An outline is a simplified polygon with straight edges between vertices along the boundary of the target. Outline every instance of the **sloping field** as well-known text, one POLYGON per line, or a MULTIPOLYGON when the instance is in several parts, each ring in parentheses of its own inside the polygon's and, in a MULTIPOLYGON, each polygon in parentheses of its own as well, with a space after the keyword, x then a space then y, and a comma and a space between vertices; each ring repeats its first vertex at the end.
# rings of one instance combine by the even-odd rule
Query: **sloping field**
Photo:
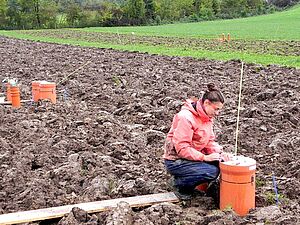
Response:
POLYGON ((248 18, 231 20, 223 20, 197 23, 175 24, 158 26, 134 27, 126 27, 70 29, 45 30, 23 31, 0 31, 0 35, 39 41, 76 45, 89 47, 110 48, 121 50, 137 51, 147 53, 174 56, 188 56, 197 58, 201 58, 223 60, 229 60, 238 59, 246 62, 267 65, 275 64, 284 66, 300 68, 300 28, 299 24, 300 18, 300 7, 296 7, 287 11, 267 15, 248 18), (221 40, 223 32, 225 36, 225 41, 221 40))
POLYGON ((240 19, 224 20, 210 21, 204 22, 171 24, 158 26, 118 27, 110 27, 84 28, 85 31, 110 33, 129 34, 133 32, 137 35, 145 36, 149 35, 152 36, 187 37, 196 37, 208 39, 212 39, 217 38, 219 34, 226 33, 224 34, 230 33, 234 39, 253 40, 261 40, 259 39, 268 40, 300 40, 300 29, 299 25, 300 17, 300 5, 293 8, 282 12, 277 12, 273 14, 244 18, 240 19))
MULTIPOLYGON (((109 49, 86 48, 13 39, 0 37, 0 79, 7 77, 14 77, 20 80, 22 99, 31 99, 31 81, 36 80, 48 80, 57 82, 58 100, 56 106, 46 101, 25 104, 18 110, 14 110, 7 106, 0 105, 0 214, 77 203, 171 191, 161 157, 163 153, 162 146, 173 116, 178 110, 183 100, 191 96, 198 96, 208 82, 216 82, 225 94, 227 99, 224 111, 218 119, 215 128, 218 140, 228 152, 233 150, 238 90, 241 62, 237 61, 224 62, 220 61, 199 60, 188 57, 173 57, 117 51, 109 49), (67 76, 88 61, 88 65, 70 76, 65 82, 59 83, 67 76)), ((193 200, 188 207, 167 203, 133 210, 123 205, 114 211, 87 216, 81 213, 64 218, 59 225, 74 224, 125 224, 145 225, 154 224, 257 224, 265 223, 278 224, 300 224, 300 171, 299 104, 300 100, 299 69, 274 66, 263 67, 258 65, 246 64, 244 74, 240 135, 238 153, 253 158, 257 161, 256 186, 256 208, 248 216, 240 218, 230 211, 222 212, 215 207, 210 197, 200 197, 193 200), (271 179, 275 178, 279 194, 278 208, 271 179)), ((50 221, 39 224, 57 224, 58 221, 50 221)))

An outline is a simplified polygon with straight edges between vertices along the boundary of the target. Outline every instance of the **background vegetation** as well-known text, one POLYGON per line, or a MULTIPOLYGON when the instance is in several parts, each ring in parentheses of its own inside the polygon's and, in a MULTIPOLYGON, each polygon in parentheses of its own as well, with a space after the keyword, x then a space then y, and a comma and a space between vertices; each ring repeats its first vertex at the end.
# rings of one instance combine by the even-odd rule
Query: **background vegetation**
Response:
MULTIPOLYGON (((180 20, 209 20, 213 18, 240 17, 262 12, 273 7, 273 3, 284 7, 289 4, 283 4, 284 0, 264 2, 260 11, 255 6, 251 12, 250 4, 263 3, 259 0, 248 1, 239 0, 249 14, 239 14, 244 10, 232 8, 238 0, 203 0, 199 1, 189 0, 180 1, 158 0, 151 0, 103 1, 99 0, 89 1, 62 0, 52 1, 37 0, 33 1, 17 0, 0 0, 0 17, 2 29, 0 35, 31 40, 84 46, 89 47, 112 48, 122 50, 145 52, 155 54, 223 60, 242 60, 246 62, 265 65, 274 64, 300 68, 300 5, 283 11, 265 15, 260 15, 246 18, 222 19, 189 23, 176 23, 161 25, 152 25, 156 18, 160 18, 159 23, 169 20, 174 22, 180 20), (213 11, 213 17, 203 17, 209 8, 202 5, 205 4, 219 10, 213 11), (119 23, 130 24, 138 23, 138 26, 125 26, 103 27, 110 25, 118 25, 119 23), (52 28, 73 27, 65 29, 32 29, 36 28, 52 28), (164 8, 160 5, 164 2, 170 8, 164 8), (2 30, 5 29, 16 29, 20 30, 2 30), (190 4, 190 11, 186 6, 190 4), (228 40, 228 34, 230 34, 230 40, 228 40), (151 24, 146 26, 142 23, 151 24), (226 40, 221 39, 226 36, 226 40), (76 28, 81 26, 85 28, 76 28)), ((292 0, 287 3, 294 3, 292 0)))
POLYGON ((193 23, 180 23, 156 26, 105 27, 89 28, 81 28, 28 30, 0 31, 0 35, 32 40, 84 46, 89 47, 110 48, 122 50, 136 51, 157 54, 175 56, 188 56, 197 58, 201 58, 223 60, 229 60, 238 59, 247 62, 265 65, 274 64, 300 68, 300 27, 298 23, 300 20, 300 6, 281 12, 277 12, 272 14, 240 19, 222 20, 193 23), (230 33, 231 40, 227 40, 227 33, 230 33), (225 32, 225 42, 221 38, 225 32))
POLYGON ((115 26, 132 25, 156 25, 164 23, 169 23, 177 21, 190 22, 219 19, 224 19, 244 17, 269 13, 277 9, 289 6, 299 1, 299 0, 234 0, 0 0, 0 29, 26 29, 49 28, 78 27, 115 26))

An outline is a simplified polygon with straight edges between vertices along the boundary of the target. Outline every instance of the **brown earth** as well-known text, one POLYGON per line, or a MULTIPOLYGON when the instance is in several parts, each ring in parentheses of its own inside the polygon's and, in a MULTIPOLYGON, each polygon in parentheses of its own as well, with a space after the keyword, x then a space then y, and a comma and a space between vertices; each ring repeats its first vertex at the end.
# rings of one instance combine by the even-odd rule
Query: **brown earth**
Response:
MULTIPOLYGON (((57 82, 58 101, 55 106, 46 101, 36 103, 24 103, 20 109, 14 110, 8 106, 0 105, 0 214, 84 202, 171 191, 168 182, 169 175, 165 171, 162 160, 164 138, 170 127, 172 117, 180 107, 182 101, 191 96, 199 96, 209 82, 217 82, 228 99, 224 110, 216 122, 215 130, 219 141, 228 151, 233 151, 236 121, 239 81, 241 62, 237 61, 221 62, 179 57, 169 57, 143 54, 134 52, 123 52, 106 49, 84 48, 62 45, 33 42, 0 37, 0 79, 16 77, 20 83, 22 99, 31 99, 31 81, 36 80, 45 80, 57 82), (68 80, 59 84, 62 79, 87 62, 91 63, 70 76, 68 80)), ((244 70, 242 108, 240 121, 239 154, 251 157, 257 160, 257 174, 256 208, 247 217, 241 218, 229 211, 223 212, 215 209, 210 198, 204 197, 193 200, 190 205, 180 205, 165 203, 133 210, 125 203, 120 204, 114 211, 92 215, 88 215, 76 208, 58 224, 261 224, 265 222, 272 224, 300 224, 300 204, 300 141, 299 132, 300 100, 299 69, 272 66, 264 67, 252 64, 246 64, 244 70), (279 207, 274 206, 275 202, 272 180, 272 173, 276 179, 280 198, 279 207)), ((48 221, 34 224, 56 224, 58 221, 48 221)))

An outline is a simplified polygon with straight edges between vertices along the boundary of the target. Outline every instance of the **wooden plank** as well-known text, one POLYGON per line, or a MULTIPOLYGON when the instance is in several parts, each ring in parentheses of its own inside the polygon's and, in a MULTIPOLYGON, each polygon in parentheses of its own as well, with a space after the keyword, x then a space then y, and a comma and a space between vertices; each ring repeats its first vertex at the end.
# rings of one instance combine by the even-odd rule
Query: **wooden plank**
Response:
MULTIPOLYGON (((2 101, 4 102, 0 102, 0 105, 10 105, 13 103, 10 101, 2 101)), ((33 100, 22 100, 19 102, 24 103, 30 102, 33 100)))
POLYGON ((16 224, 37 221, 56 218, 62 217, 66 214, 70 212, 72 208, 77 207, 81 208, 89 213, 93 213, 98 212, 109 210, 116 207, 119 202, 123 201, 128 202, 131 207, 137 207, 150 205, 163 202, 178 202, 179 200, 173 192, 167 192, 169 193, 164 193, 147 195, 107 200, 69 205, 49 208, 34 210, 13 213, 5 214, 0 215, 0 225, 16 224))
POLYGON ((13 104, 9 101, 2 101, 4 102, 0 102, 0 105, 9 105, 13 104))

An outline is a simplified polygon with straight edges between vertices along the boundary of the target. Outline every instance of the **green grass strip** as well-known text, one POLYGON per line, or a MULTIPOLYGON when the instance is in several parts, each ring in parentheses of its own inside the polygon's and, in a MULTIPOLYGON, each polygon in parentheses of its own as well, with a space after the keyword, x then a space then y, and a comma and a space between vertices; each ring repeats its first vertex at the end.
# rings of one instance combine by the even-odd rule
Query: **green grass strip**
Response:
POLYGON ((22 33, 7 31, 0 31, 0 35, 11 37, 24 39, 36 41, 62 44, 66 44, 85 47, 108 48, 117 49, 115 50, 137 51, 147 53, 162 55, 175 56, 184 56, 197 58, 204 59, 211 59, 224 61, 238 59, 248 63, 253 63, 257 64, 266 65, 274 64, 283 66, 300 68, 300 56, 283 56, 260 54, 254 54, 235 52, 234 51, 228 52, 219 52, 200 50, 196 50, 180 48, 161 46, 150 46, 138 44, 134 45, 112 44, 107 43, 95 42, 80 41, 73 39, 63 39, 31 36, 27 34, 22 33))

